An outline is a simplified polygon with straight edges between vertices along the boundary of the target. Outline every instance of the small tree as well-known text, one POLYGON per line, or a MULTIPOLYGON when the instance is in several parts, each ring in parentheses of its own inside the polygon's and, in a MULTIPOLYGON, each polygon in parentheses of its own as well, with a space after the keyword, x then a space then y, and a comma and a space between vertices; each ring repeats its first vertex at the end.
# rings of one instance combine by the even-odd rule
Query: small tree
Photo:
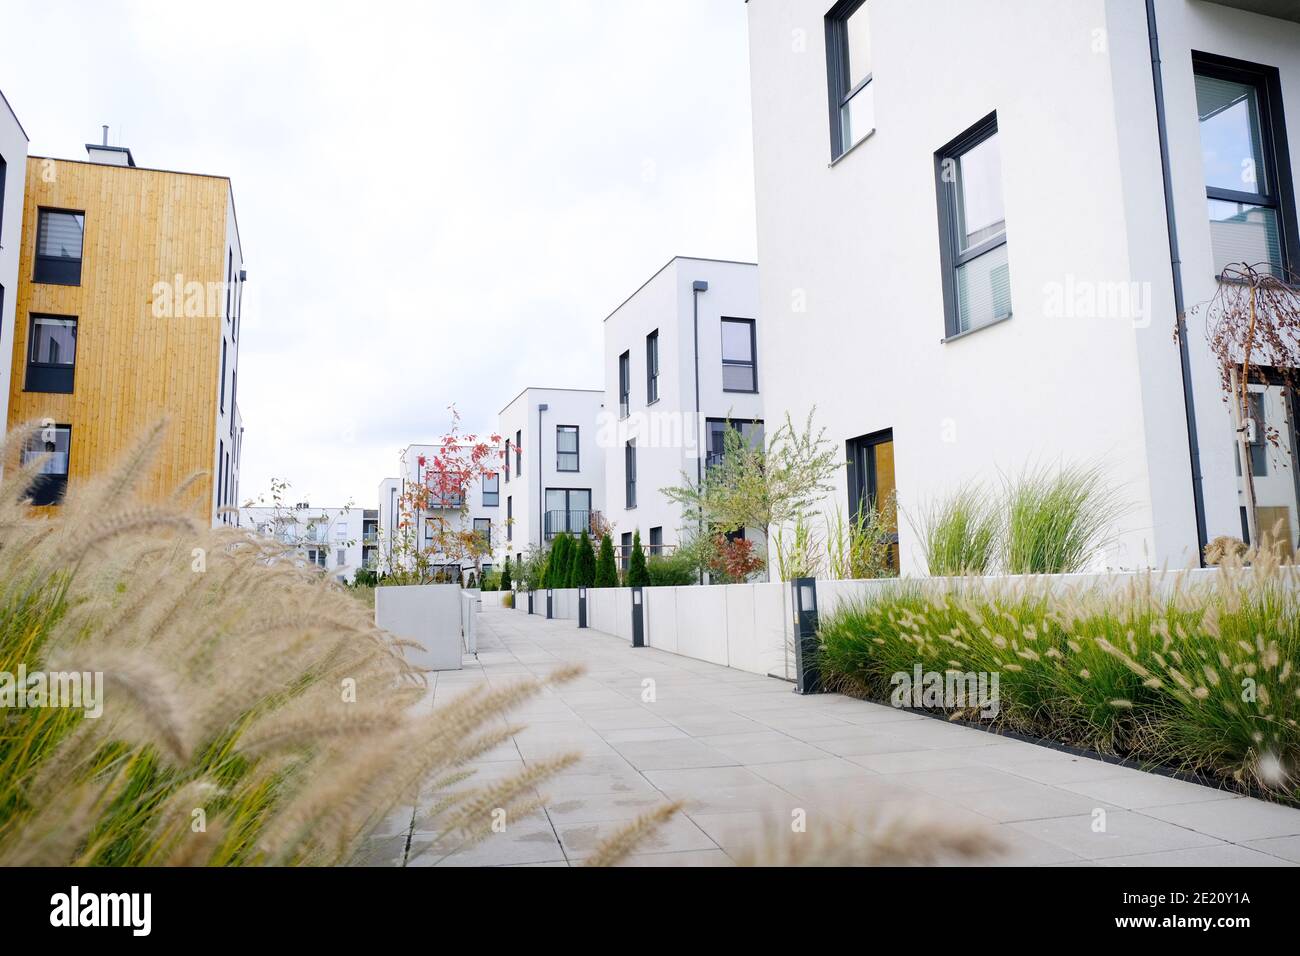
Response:
POLYGON ((642 549, 638 530, 633 534, 632 552, 629 562, 629 568, 627 574, 626 583, 628 587, 650 586, 650 579, 646 563, 646 558, 642 549))
POLYGON ((512 590, 513 586, 512 577, 512 562, 511 557, 507 555, 501 572, 500 581, 500 587, 502 591, 507 591, 512 590))
POLYGON ((708 569, 714 577, 728 583, 743 583, 765 567, 765 563, 761 556, 756 555, 752 541, 742 538, 731 538, 720 534, 715 536, 714 543, 713 556, 708 569))
POLYGON ((1273 425, 1257 421, 1249 391, 1252 369, 1267 366, 1290 398, 1300 382, 1300 288, 1272 275, 1264 264, 1239 263, 1226 266, 1208 310, 1207 327, 1210 349, 1218 363, 1224 400, 1228 402, 1236 434, 1248 533, 1254 546, 1261 543, 1254 478, 1249 451, 1250 439, 1272 446, 1276 453, 1281 447, 1280 434, 1273 425))
POLYGON ((600 548, 600 553, 596 568, 594 586, 598 588, 612 588, 618 586, 618 573, 611 535, 607 533, 602 536, 600 548))
POLYGON ((721 458, 707 467, 702 481, 696 482, 683 473, 683 485, 661 489, 664 496, 682 506, 684 519, 700 528, 723 533, 748 529, 761 530, 766 540, 771 540, 773 527, 792 524, 810 513, 814 505, 832 491, 831 479, 844 462, 836 444, 826 437, 825 429, 814 429, 814 409, 809 414, 801 430, 796 430, 788 413, 784 424, 764 443, 750 442, 738 429, 726 428, 721 458))
POLYGON ((585 528, 577 543, 577 556, 575 566, 575 586, 582 587, 594 587, 596 576, 596 557, 592 546, 592 542, 585 528))

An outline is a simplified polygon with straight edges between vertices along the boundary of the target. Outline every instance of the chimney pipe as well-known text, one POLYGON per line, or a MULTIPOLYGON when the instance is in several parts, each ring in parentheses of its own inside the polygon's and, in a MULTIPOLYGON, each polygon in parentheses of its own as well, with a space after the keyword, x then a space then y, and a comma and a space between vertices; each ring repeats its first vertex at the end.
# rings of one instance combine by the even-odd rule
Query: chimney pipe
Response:
POLYGON ((109 145, 108 138, 108 125, 102 125, 103 134, 103 138, 102 145, 107 146, 109 145))

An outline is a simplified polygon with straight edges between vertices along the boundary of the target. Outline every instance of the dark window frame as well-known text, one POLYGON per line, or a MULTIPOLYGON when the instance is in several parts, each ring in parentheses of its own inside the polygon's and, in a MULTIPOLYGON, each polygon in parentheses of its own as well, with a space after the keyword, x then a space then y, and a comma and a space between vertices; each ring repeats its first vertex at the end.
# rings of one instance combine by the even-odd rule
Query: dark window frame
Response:
POLYGON ((482 503, 484 507, 500 507, 500 476, 497 472, 496 473, 484 474, 481 479, 481 491, 482 503), (487 485, 489 478, 496 478, 496 489, 493 491, 489 491, 487 485))
POLYGON ((506 542, 513 542, 513 495, 508 495, 506 503, 506 542))
POLYGON ((832 162, 838 160, 859 143, 865 140, 865 135, 853 143, 845 144, 843 134, 842 108, 873 81, 873 74, 869 74, 858 84, 850 89, 848 50, 847 20, 866 4, 867 0, 839 0, 825 16, 825 30, 831 149, 832 162))
POLYGON ((706 468, 715 466, 718 462, 715 460, 715 456, 721 454, 724 449, 715 452, 712 447, 712 441, 714 433, 714 426, 722 426, 740 433, 743 439, 745 426, 755 426, 764 430, 764 442, 766 438, 765 419, 742 419, 705 417, 705 460, 706 468))
POLYGON ((35 330, 38 320, 45 319, 75 322, 78 332, 80 328, 79 316, 35 312, 30 314, 29 319, 26 349, 26 362, 24 391, 29 392, 53 394, 73 394, 75 385, 76 356, 79 350, 74 344, 73 359, 72 363, 56 363, 40 362, 32 360, 32 351, 35 346, 35 330))
POLYGON ((630 558, 634 540, 632 532, 625 532, 621 534, 620 549, 621 554, 620 559, 621 570, 625 572, 629 569, 630 558))
POLYGON ((630 350, 622 353, 618 359, 619 393, 619 419, 627 418, 630 413, 630 350))
POLYGON ((629 439, 625 445, 625 509, 632 510, 637 507, 637 478, 636 439, 629 439))
POLYGON ((1243 203, 1275 209, 1278 215, 1281 264, 1285 281, 1300 281, 1300 224, 1297 220, 1297 205, 1284 115, 1280 71, 1275 67, 1193 50, 1192 55, 1193 79, 1198 76, 1242 83, 1256 89, 1260 109, 1261 149, 1265 163, 1265 180, 1272 190, 1271 194, 1242 192, 1205 185, 1207 199, 1243 203))
MULTIPOLYGON (((874 452, 875 446, 895 441, 892 427, 846 440, 847 485, 850 520, 856 521, 866 508, 872 507, 879 494, 879 489, 874 452)), ((896 531, 890 535, 890 542, 897 551, 899 545, 899 537, 896 531)))
POLYGON ((85 228, 86 214, 84 210, 47 206, 38 206, 32 279, 33 283, 49 285, 80 286, 85 257, 85 228), (80 257, 75 260, 40 255, 42 231, 44 226, 44 215, 48 213, 59 213, 82 217, 82 245, 80 257), (72 265, 76 261, 75 279, 72 278, 72 265))
POLYGON ((651 556, 660 556, 663 552, 663 526, 656 526, 649 529, 649 547, 651 556))
POLYGON ((561 425, 556 425, 556 471, 560 473, 578 473, 581 469, 580 442, 580 428, 576 425, 561 425), (571 452, 562 451, 559 444, 560 434, 566 430, 572 430, 575 441, 575 449, 571 452), (574 460, 574 467, 570 468, 562 467, 562 456, 572 456, 574 460))
POLYGON ((961 201, 958 178, 945 182, 945 166, 948 161, 958 161, 960 157, 999 133, 997 114, 995 110, 935 152, 934 157, 940 245, 940 254, 945 320, 945 341, 956 339, 1014 318, 1014 305, 1006 314, 964 330, 960 329, 960 304, 957 289, 957 278, 960 267, 1008 244, 1008 229, 1004 228, 1000 235, 992 237, 961 253, 961 238, 958 234, 960 218, 958 206, 961 201))
POLYGON ((570 515, 581 513, 571 508, 571 496, 575 493, 582 493, 587 495, 587 522, 590 526, 590 518, 594 511, 594 495, 591 487, 558 487, 552 486, 544 489, 543 499, 542 528, 543 540, 552 540, 558 533, 565 532, 573 534, 580 534, 583 529, 579 527, 571 528, 569 519, 570 515), (544 505, 551 492, 565 492, 565 506, 563 510, 565 517, 565 527, 557 530, 549 530, 546 526, 548 511, 544 505))
POLYGON ((723 372, 723 392, 743 394, 758 394, 759 390, 758 384, 756 320, 747 318, 724 316, 720 318, 720 341, 724 346, 720 353, 723 372), (727 323, 738 324, 745 324, 749 325, 751 359, 747 362, 728 360, 725 354, 725 335, 723 331, 727 323), (751 369, 753 388, 749 389, 726 388, 725 370, 728 367, 751 369))
POLYGON ((512 441, 508 437, 505 441, 504 467, 505 481, 506 485, 510 483, 511 469, 510 458, 512 447, 512 441))
MULTIPOLYGON (((34 506, 58 506, 66 493, 69 475, 71 468, 72 429, 70 424, 57 423, 46 427, 66 430, 68 434, 67 471, 60 473, 44 473, 36 475, 26 493, 34 506)), ((46 452, 39 451, 34 454, 41 454, 46 452)))
POLYGON ((521 445, 522 431, 517 429, 515 444, 515 469, 516 475, 522 475, 521 445))
POLYGON ((659 330, 657 328, 646 336, 647 397, 647 405, 653 404, 659 400, 659 393, 658 384, 660 368, 659 359, 659 330))
POLYGON ((490 517, 486 518, 476 518, 472 518, 472 530, 474 534, 481 536, 487 546, 491 547, 492 520, 490 517), (480 528, 480 523, 485 523, 487 528, 480 528))

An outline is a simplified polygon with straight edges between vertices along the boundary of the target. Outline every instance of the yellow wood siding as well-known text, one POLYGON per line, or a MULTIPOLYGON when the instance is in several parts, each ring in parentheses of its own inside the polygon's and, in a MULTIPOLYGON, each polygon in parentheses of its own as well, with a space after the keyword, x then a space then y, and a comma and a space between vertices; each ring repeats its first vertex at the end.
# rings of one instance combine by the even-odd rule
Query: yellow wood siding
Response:
POLYGON ((186 318, 182 298, 173 316, 156 318, 153 305, 157 282, 224 283, 226 267, 229 182, 223 178, 37 158, 28 160, 8 424, 48 418, 71 427, 69 487, 114 467, 140 434, 165 416, 169 426, 138 489, 149 500, 162 501, 195 472, 210 473, 191 488, 185 500, 199 518, 212 520, 217 411, 225 295, 218 296, 217 313, 186 318), (35 312, 78 318, 73 393, 60 395, 25 391, 30 317, 35 312), (81 284, 75 287, 32 282, 38 214, 39 207, 85 211, 81 284))

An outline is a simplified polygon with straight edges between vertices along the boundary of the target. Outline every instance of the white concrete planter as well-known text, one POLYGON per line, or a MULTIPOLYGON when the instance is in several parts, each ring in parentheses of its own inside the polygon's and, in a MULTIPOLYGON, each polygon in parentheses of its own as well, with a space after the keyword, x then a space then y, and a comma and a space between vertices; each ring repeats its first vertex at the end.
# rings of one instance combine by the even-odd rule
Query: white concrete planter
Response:
POLYGON ((406 659, 416 666, 435 671, 461 669, 463 652, 461 588, 453 583, 412 586, 380 587, 376 589, 375 616, 376 625, 397 637, 419 643, 420 649, 406 648, 406 659))

